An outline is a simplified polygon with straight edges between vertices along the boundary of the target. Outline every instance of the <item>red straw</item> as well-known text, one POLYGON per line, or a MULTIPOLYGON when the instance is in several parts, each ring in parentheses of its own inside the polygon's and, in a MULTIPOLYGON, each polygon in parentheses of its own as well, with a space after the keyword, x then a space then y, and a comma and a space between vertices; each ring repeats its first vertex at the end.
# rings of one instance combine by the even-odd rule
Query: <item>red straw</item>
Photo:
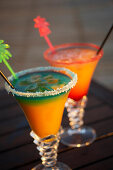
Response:
POLYGON ((34 23, 34 27, 39 29, 39 33, 41 37, 44 37, 47 43, 51 50, 52 51, 54 51, 54 48, 50 40, 47 35, 51 33, 51 31, 48 27, 50 24, 47 22, 46 22, 45 18, 40 18, 42 17, 38 16, 34 19, 35 25, 34 23))

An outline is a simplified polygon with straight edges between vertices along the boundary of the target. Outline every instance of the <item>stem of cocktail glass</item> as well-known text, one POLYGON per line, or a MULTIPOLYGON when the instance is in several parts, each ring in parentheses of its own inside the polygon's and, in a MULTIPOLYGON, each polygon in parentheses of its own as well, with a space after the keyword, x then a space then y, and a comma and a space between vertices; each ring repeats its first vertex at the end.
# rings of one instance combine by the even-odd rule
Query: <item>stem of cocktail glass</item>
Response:
POLYGON ((36 135, 32 130, 30 134, 33 138, 34 140, 33 142, 37 145, 37 149, 39 150, 40 157, 41 155, 42 165, 44 166, 45 170, 49 168, 52 168, 53 170, 58 168, 56 168, 57 158, 57 153, 59 142, 60 139, 59 134, 55 135, 51 135, 44 138, 41 138, 36 135))
POLYGON ((76 101, 72 99, 68 98, 67 102, 66 102, 65 106, 67 109, 69 121, 70 127, 73 129, 78 129, 82 127, 84 123, 83 119, 84 115, 84 110, 87 103, 87 96, 83 96, 82 99, 81 99, 78 101, 76 101))

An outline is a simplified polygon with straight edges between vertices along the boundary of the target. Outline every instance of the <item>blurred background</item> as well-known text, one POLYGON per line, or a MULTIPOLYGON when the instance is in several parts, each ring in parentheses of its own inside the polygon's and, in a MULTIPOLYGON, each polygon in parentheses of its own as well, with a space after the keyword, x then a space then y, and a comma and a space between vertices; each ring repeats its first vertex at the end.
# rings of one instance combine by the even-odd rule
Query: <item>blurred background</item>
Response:
MULTIPOLYGON (((49 23, 50 21, 50 28, 52 32, 49 37, 54 45, 65 43, 74 42, 81 42, 94 43, 100 45, 113 22, 113 0, 52 0, 0 0, 0 39, 3 40, 10 45, 10 49, 9 49, 13 56, 9 61, 10 64, 15 72, 25 69, 33 67, 42 66, 48 66, 49 64, 45 61, 43 57, 43 53, 48 47, 44 39, 40 37, 37 29, 34 29, 34 25, 33 18, 39 15, 46 18, 49 23)), ((108 88, 113 90, 113 31, 104 47, 104 56, 100 61, 95 71, 93 78, 94 79, 108 88)), ((7 77, 10 73, 4 64, 0 62, 0 68, 7 77)), ((4 88, 4 82, 0 76, 0 88, 4 88)))

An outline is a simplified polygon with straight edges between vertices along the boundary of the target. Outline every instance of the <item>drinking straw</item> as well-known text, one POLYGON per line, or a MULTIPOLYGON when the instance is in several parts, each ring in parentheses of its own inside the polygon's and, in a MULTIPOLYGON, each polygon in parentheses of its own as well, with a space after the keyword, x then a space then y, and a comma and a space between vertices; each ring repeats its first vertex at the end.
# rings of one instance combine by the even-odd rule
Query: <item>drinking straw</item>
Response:
POLYGON ((42 17, 38 16, 37 17, 33 19, 35 23, 34 26, 34 27, 39 29, 39 33, 41 37, 44 37, 47 43, 51 50, 51 51, 55 51, 55 50, 50 40, 47 35, 51 33, 51 30, 47 27, 50 25, 46 20, 45 18, 40 18, 42 17))
POLYGON ((100 47, 97 52, 96 55, 98 55, 101 50, 102 49, 104 45, 111 33, 113 29, 113 23, 109 30, 104 39, 101 45, 100 46, 100 47))
POLYGON ((10 86, 10 87, 14 89, 13 85, 12 85, 6 77, 0 69, 0 74, 3 78, 10 86))
POLYGON ((3 60, 3 62, 7 67, 15 79, 17 79, 17 77, 9 63, 7 61, 11 56, 12 58, 12 54, 5 48, 9 48, 10 46, 9 45, 4 43, 4 40, 0 40, 0 62, 1 64, 3 60))

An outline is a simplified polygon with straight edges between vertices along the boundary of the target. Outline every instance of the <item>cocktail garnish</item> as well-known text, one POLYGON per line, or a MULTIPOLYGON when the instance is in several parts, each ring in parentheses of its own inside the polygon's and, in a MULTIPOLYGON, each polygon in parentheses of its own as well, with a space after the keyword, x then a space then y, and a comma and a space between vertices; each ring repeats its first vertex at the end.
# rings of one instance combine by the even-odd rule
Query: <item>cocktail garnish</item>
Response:
POLYGON ((54 90, 50 87, 48 87, 41 84, 39 87, 39 83, 37 86, 36 83, 34 87, 33 85, 27 87, 26 90, 26 91, 31 92, 44 92, 45 90, 48 91, 54 90))
POLYGON ((45 76, 44 78, 48 83, 49 84, 53 84, 58 83, 58 79, 55 78, 51 75, 47 75, 49 76, 45 76))
POLYGON ((36 75, 31 77, 33 83, 34 82, 40 81, 40 75, 36 75))
POLYGON ((34 23, 35 21, 34 27, 39 29, 39 33, 41 37, 44 37, 51 50, 51 51, 55 51, 53 46, 50 40, 47 35, 51 33, 51 30, 47 27, 50 25, 46 20, 45 18, 41 18, 40 16, 36 16, 38 17, 34 18, 34 23))
POLYGON ((12 54, 5 48, 9 48, 10 46, 9 45, 4 43, 4 40, 0 40, 0 63, 2 63, 2 60, 7 67, 15 79, 17 79, 17 77, 9 63, 7 61, 11 56, 12 58, 12 54))
POLYGON ((21 86, 26 86, 31 84, 32 83, 28 80, 24 80, 19 83, 21 86))
POLYGON ((35 91, 37 87, 36 84, 30 84, 30 86, 29 84, 25 90, 26 91, 33 92, 37 92, 35 91))
POLYGON ((53 76, 52 75, 48 75, 43 78, 46 80, 48 80, 53 78, 53 76))

